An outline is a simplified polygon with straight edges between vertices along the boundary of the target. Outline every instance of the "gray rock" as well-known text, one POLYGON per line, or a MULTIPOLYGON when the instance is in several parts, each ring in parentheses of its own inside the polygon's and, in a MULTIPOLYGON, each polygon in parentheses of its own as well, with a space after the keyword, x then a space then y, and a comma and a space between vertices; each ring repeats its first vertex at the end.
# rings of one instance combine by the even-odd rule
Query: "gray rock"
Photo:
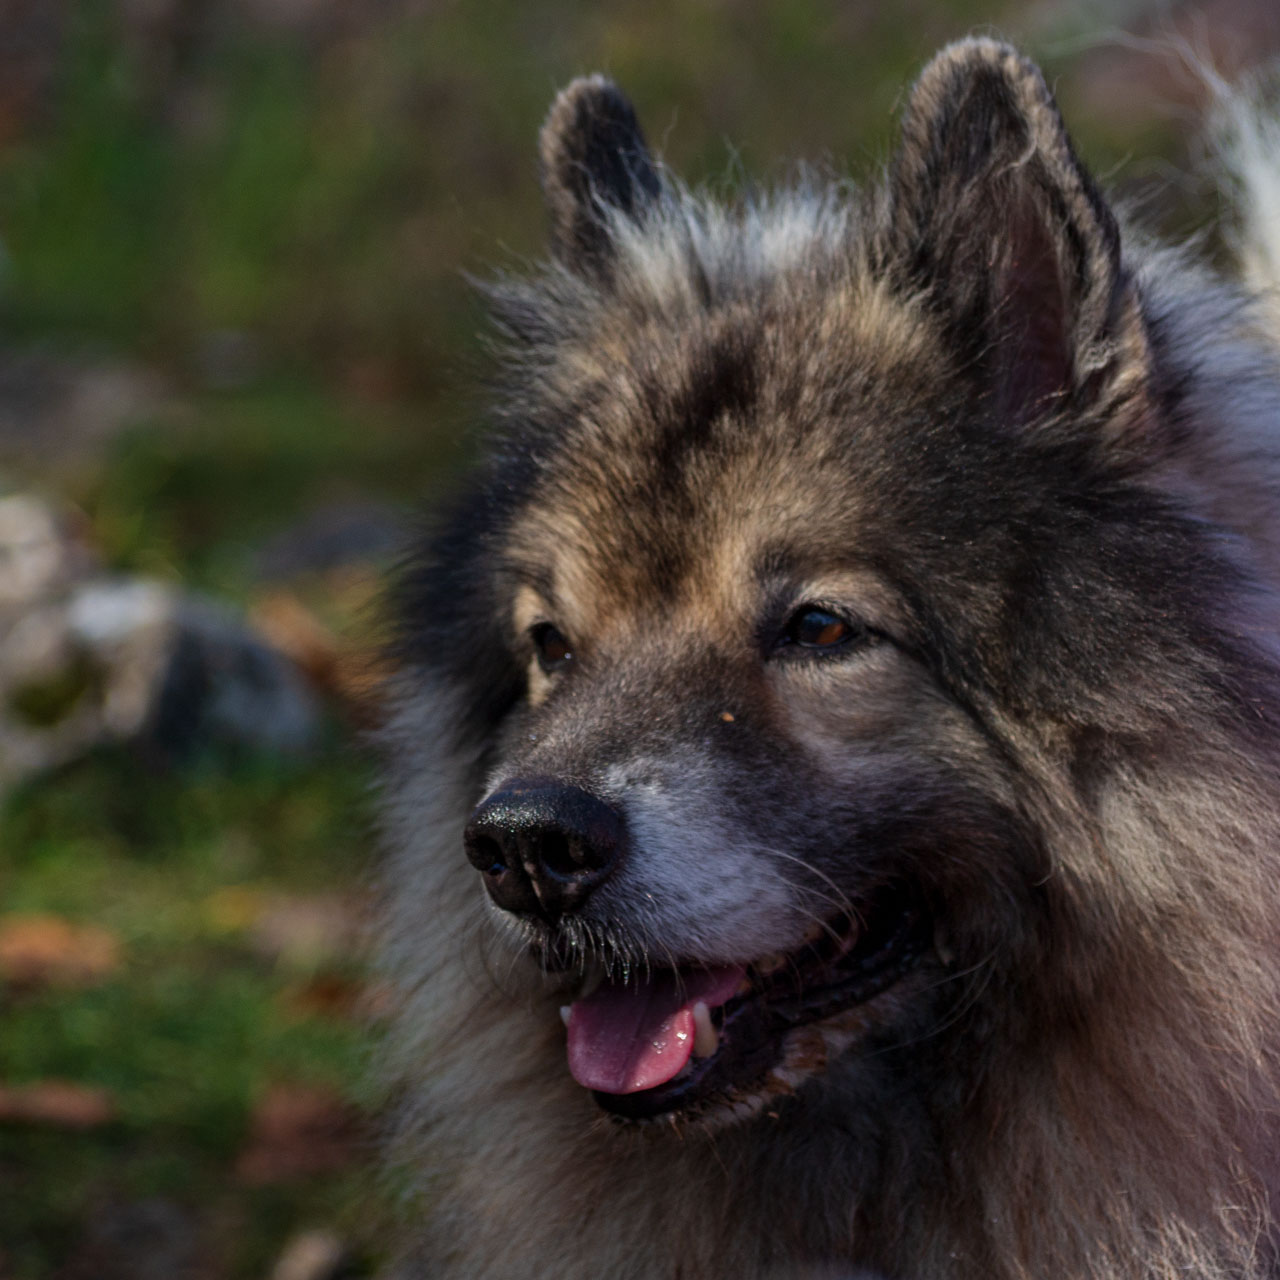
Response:
POLYGON ((55 512, 35 498, 23 495, 0 500, 0 786, 69 760, 104 742, 135 743, 177 758, 211 742, 238 743, 271 750, 298 751, 313 743, 319 720, 318 705, 294 665, 225 606, 160 580, 104 576, 65 534, 55 512))
POLYGON ((49 506, 31 495, 18 494, 0 498, 0 618, 6 608, 21 607, 48 595, 89 570, 92 561, 88 550, 75 539, 49 506))

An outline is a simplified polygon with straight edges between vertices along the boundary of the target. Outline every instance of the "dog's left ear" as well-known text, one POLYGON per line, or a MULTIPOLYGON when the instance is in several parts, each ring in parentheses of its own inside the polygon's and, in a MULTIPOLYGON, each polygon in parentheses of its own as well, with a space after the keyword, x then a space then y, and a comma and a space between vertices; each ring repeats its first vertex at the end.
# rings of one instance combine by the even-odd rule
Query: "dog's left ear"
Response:
POLYGON ((974 38, 945 48, 926 68, 915 87, 904 119, 902 143, 889 177, 888 256, 892 269, 939 310, 954 340, 983 374, 1003 420, 1024 423, 1061 409, 1101 413, 1121 434, 1139 412, 1149 364, 1148 343, 1136 288, 1122 261, 1119 230, 1112 212, 1077 157, 1052 96, 1038 69, 1009 46, 974 38))
POLYGON ((611 210, 638 221, 660 197, 662 185, 631 103, 612 82, 597 74, 572 81, 557 97, 542 128, 539 141, 542 182, 551 220, 551 245, 554 255, 566 266, 580 274, 608 277, 613 261, 611 210))

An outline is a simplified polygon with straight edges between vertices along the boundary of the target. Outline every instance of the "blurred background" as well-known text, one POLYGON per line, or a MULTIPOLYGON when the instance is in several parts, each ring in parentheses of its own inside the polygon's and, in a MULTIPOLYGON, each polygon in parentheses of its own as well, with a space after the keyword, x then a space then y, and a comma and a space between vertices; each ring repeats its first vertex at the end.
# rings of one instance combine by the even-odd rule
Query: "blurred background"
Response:
POLYGON ((464 278, 539 254, 544 233, 534 157, 535 132, 555 89, 576 73, 603 68, 633 95, 652 142, 684 176, 732 189, 744 175, 779 180, 797 158, 857 176, 886 159, 905 83, 940 43, 977 28, 1010 36, 1043 61, 1088 161, 1161 228, 1213 237, 1214 199, 1195 173, 1203 92, 1175 50, 1190 47, 1231 73, 1280 53, 1280 10, 1272 0, 1209 0, 1192 6, 948 0, 623 0, 0 0, 0 1280, 179 1277, 302 1280, 375 1275, 398 1197, 373 1171, 380 1096, 365 1067, 385 1000, 357 945, 372 863, 370 761, 360 735, 377 721, 378 587, 418 509, 443 495, 475 446, 484 320, 464 278))

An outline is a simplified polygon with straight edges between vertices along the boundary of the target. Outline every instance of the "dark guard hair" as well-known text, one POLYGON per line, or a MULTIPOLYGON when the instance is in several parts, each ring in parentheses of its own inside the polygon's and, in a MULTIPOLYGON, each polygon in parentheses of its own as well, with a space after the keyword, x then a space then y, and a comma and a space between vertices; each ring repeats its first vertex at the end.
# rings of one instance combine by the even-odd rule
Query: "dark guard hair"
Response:
MULTIPOLYGON (((1242 291, 1124 229, 1077 158, 1040 72, 1007 46, 975 39, 943 50, 914 87, 894 163, 877 189, 801 188, 727 207, 680 187, 652 161, 629 102, 601 77, 575 81, 556 100, 540 138, 553 256, 531 279, 499 281, 490 291, 501 343, 490 452, 402 580, 395 721, 387 732, 385 954, 401 997, 389 1058, 406 1097, 394 1151, 422 1191, 404 1273, 438 1277, 818 1280, 872 1272, 904 1280, 1258 1280, 1274 1274, 1280 1069, 1280 687, 1277 680, 1280 370, 1274 335, 1242 291), (946 762, 947 794, 824 790, 840 752, 822 739, 823 767, 778 792, 771 760, 822 753, 740 696, 733 751, 706 735, 697 768, 760 800, 724 845, 781 842, 788 813, 889 832, 930 828, 929 854, 901 853, 938 920, 938 954, 885 1002, 864 1035, 784 1096, 717 1125, 625 1126, 608 1121, 566 1071, 557 993, 508 942, 461 851, 466 816, 516 761, 545 760, 557 741, 580 779, 636 750, 682 749, 697 711, 737 695, 728 662, 682 667, 678 610, 689 575, 735 587, 724 532, 781 560, 802 532, 822 563, 866 566, 895 604, 894 653, 947 718, 904 735, 918 758, 946 762), (669 619, 669 673, 628 657, 626 690, 534 692, 536 665, 512 604, 523 588, 640 621, 669 619), (550 581, 549 563, 575 565, 571 586, 550 581)), ((827 695, 832 717, 862 710, 827 695)))

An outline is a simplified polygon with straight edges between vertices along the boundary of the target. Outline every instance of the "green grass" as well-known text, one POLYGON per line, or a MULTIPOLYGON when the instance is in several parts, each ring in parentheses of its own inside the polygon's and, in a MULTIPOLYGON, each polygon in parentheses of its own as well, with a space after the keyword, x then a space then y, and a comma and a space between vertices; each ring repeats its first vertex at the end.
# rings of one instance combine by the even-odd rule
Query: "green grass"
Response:
MULTIPOLYGON (((44 1127, 0 1126, 0 1244, 13 1274, 23 1280, 51 1274, 82 1226, 86 1205, 160 1195, 190 1208, 201 1222, 228 1213, 240 1224, 227 1275, 263 1274, 289 1231, 319 1221, 355 1226, 370 1206, 350 1174, 323 1175, 265 1189, 240 1186, 232 1175, 255 1102, 271 1084, 327 1086, 361 1107, 370 1105, 362 1073, 368 1033, 352 1019, 300 1011, 288 995, 306 973, 261 952, 228 903, 347 890, 367 873, 366 770, 339 749, 317 759, 293 762, 209 757, 178 772, 153 772, 125 754, 105 753, 13 796, 0 816, 0 895, 9 913, 47 912, 106 928, 120 940, 124 962, 104 983, 85 989, 1 992, 0 1080, 11 1085, 57 1078, 109 1090, 118 1107, 117 1120, 86 1135, 44 1127)), ((325 971, 357 977, 348 957, 327 957, 325 971)))
MULTIPOLYGON (((142 893, 134 918, 160 930, 166 917, 146 895, 173 896, 162 877, 181 869, 189 889, 206 890, 267 875, 285 885, 314 888, 346 882, 363 867, 368 776, 364 767, 336 745, 320 756, 293 760, 212 754, 170 772, 120 752, 106 752, 20 790, 7 801, 0 830, 0 870, 7 909, 37 910, 24 894, 40 898, 40 909, 74 913, 111 909, 99 893, 110 882, 116 894, 142 893)), ((185 915, 174 927, 180 932, 190 926, 185 915)), ((190 903, 174 903, 180 914, 191 910, 190 903)))

